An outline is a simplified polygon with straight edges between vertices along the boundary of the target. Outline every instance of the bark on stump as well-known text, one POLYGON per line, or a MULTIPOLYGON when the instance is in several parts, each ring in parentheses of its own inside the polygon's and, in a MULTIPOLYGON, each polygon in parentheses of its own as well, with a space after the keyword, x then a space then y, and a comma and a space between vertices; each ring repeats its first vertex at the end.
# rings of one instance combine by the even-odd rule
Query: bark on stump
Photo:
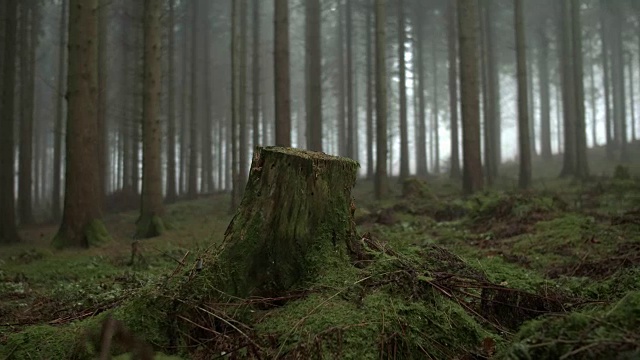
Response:
POLYGON ((323 270, 337 259, 347 261, 356 239, 356 234, 353 215, 355 208, 351 194, 357 175, 358 163, 350 159, 330 156, 323 153, 278 147, 257 148, 253 158, 251 170, 242 201, 225 234, 224 246, 214 270, 220 278, 224 290, 233 295, 242 297, 255 296, 270 296, 291 290, 322 275, 323 270))

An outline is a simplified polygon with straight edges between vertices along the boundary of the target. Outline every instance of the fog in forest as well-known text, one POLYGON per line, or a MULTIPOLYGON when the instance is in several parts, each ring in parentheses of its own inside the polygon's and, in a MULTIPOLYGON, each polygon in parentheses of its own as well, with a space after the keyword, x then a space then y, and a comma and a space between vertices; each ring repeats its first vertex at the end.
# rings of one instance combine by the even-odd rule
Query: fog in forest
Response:
POLYGON ((0 130, 0 243, 16 241, 16 226, 63 220, 62 233, 107 211, 138 210, 152 217, 163 204, 217 192, 232 193, 232 208, 240 202, 255 146, 289 146, 357 159, 362 178, 376 179, 375 197, 387 197, 386 183, 410 177, 449 176, 467 194, 494 186, 504 163, 519 163, 518 185, 527 188, 545 162, 559 156, 564 166, 556 175, 584 179, 598 175, 589 170, 588 150, 595 147, 611 163, 623 163, 638 156, 630 145, 638 138, 640 59, 640 1, 629 0, 156 0, 3 0, 0 5, 0 84, 2 100, 0 130))

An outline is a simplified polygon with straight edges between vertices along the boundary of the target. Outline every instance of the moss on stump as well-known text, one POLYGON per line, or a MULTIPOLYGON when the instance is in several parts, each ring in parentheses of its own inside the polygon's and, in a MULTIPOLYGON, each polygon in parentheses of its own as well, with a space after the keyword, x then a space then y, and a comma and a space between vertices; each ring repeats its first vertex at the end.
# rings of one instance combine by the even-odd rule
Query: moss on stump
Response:
POLYGON ((356 180, 358 163, 350 159, 335 157, 322 153, 276 147, 257 148, 253 158, 251 170, 242 201, 225 234, 224 247, 217 263, 227 268, 216 270, 224 284, 220 284, 229 293, 240 297, 274 295, 292 289, 306 280, 312 280, 322 273, 329 256, 346 257, 348 245, 356 236, 353 218, 354 207, 351 192, 356 180))

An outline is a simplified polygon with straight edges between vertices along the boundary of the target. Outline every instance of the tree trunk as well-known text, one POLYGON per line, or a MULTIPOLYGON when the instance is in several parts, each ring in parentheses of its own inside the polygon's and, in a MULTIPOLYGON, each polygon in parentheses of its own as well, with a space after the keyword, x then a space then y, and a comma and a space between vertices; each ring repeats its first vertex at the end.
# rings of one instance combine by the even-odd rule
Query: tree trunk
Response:
POLYGON ((610 6, 613 13, 612 29, 609 33, 612 53, 612 65, 613 107, 614 141, 620 148, 620 159, 624 161, 628 160, 626 128, 626 119, 627 113, 626 104, 625 77, 624 60, 623 29, 622 24, 624 23, 623 4, 618 2, 612 2, 607 6, 610 6))
POLYGON ((433 148, 433 169, 434 173, 439 174, 440 172, 440 156, 439 123, 439 89, 437 45, 436 36, 432 36, 432 55, 433 89, 432 120, 431 132, 433 135, 433 140, 432 144, 433 148))
POLYGON ((54 129, 53 167, 52 215, 53 220, 58 221, 61 216, 61 196, 62 144, 64 128, 63 118, 64 114, 65 100, 65 84, 66 56, 67 18, 67 0, 63 0, 60 9, 59 39, 60 43, 58 49, 58 63, 57 84, 56 89, 57 93, 56 100, 56 113, 54 129))
POLYGON ((497 177, 500 163, 500 148, 501 144, 500 135, 500 96, 497 63, 498 59, 496 45, 495 47, 496 37, 494 19, 494 8, 491 1, 483 3, 483 12, 482 16, 484 33, 484 53, 482 57, 484 64, 484 78, 487 83, 483 86, 487 94, 483 94, 486 99, 484 103, 485 139, 485 168, 487 172, 486 177, 490 183, 497 177))
POLYGON ((231 88, 232 92, 231 101, 231 115, 230 130, 228 136, 227 149, 229 152, 229 160, 230 169, 227 171, 230 176, 231 193, 230 212, 234 213, 239 203, 240 199, 238 187, 238 168, 237 133, 240 113, 239 108, 240 88, 239 74, 240 68, 240 45, 241 39, 239 25, 240 7, 241 5, 239 1, 233 1, 232 5, 231 34, 231 51, 232 59, 231 88))
POLYGON ((375 0, 375 30, 376 34, 375 43, 375 61, 376 73, 375 83, 376 89, 376 167, 375 182, 374 186, 376 199, 381 199, 387 196, 389 189, 387 170, 387 105, 386 92, 387 80, 385 48, 386 44, 386 34, 385 30, 386 22, 385 10, 386 0, 375 0))
POLYGON ((198 72, 197 61, 199 55, 198 50, 199 46, 198 37, 199 28, 197 19, 199 18, 198 14, 199 10, 198 5, 200 1, 194 1, 190 4, 191 8, 191 20, 192 24, 191 29, 191 80, 190 109, 189 136, 189 157, 187 182, 187 199, 193 199, 197 198, 198 192, 198 153, 199 149, 198 132, 198 104, 197 100, 198 96, 197 87, 198 72))
POLYGON ((580 0, 571 0, 572 40, 572 45, 574 65, 573 69, 574 73, 575 102, 576 110, 575 128, 576 138, 576 171, 574 175, 579 179, 586 179, 589 175, 587 152, 585 110, 585 102, 583 74, 582 30, 581 25, 580 0))
POLYGON ((631 127, 631 132, 632 136, 630 140, 635 141, 636 140, 635 133, 635 107, 634 84, 634 73, 633 54, 629 53, 628 67, 629 89, 629 105, 631 114, 629 119, 631 127))
POLYGON ((522 0, 515 0, 515 22, 518 88, 518 123, 519 145, 519 155, 520 159, 519 170, 519 186, 522 190, 531 187, 531 175, 532 177, 531 159, 532 153, 530 144, 529 127, 528 94, 526 54, 525 50, 526 46, 525 42, 523 8, 522 0))
POLYGON ((267 297, 283 293, 322 274, 329 256, 337 256, 347 261, 356 236, 353 220, 354 203, 350 194, 356 179, 358 164, 350 159, 334 157, 321 153, 274 147, 259 148, 254 155, 246 194, 225 235, 224 246, 216 264, 235 264, 232 268, 211 268, 213 278, 222 279, 216 287, 229 294, 244 298, 252 296, 267 297), (258 194, 271 194, 264 197, 258 194))
POLYGON ((0 244, 8 244, 15 243, 20 241, 16 226, 14 190, 14 99, 16 64, 16 38, 17 18, 17 0, 7 0, 4 4, 6 20, 4 24, 5 46, 3 50, 2 70, 3 74, 2 91, 2 102, 0 126, 3 130, 0 134, 0 244))
POLYGON ((406 78, 405 47, 405 25, 404 4, 403 0, 397 0, 398 30, 397 28, 398 40, 399 84, 399 112, 400 134, 400 175, 399 180, 402 181, 409 176, 409 155, 408 136, 407 113, 406 78))
POLYGON ((414 79, 416 79, 415 96, 417 105, 415 110, 416 114, 415 118, 416 120, 415 128, 416 136, 415 135, 416 142, 415 146, 416 150, 416 174, 423 177, 428 175, 427 163, 425 111, 426 107, 424 94, 425 88, 424 59, 424 22, 421 18, 420 11, 421 7, 416 1, 415 5, 413 22, 414 36, 414 44, 413 44, 415 56, 413 60, 415 72, 414 79))
MULTIPOLYGON (((536 140, 535 111, 534 112, 535 104, 534 77, 533 65, 533 61, 530 60, 528 55, 526 55, 525 59, 527 70, 527 88, 528 104, 529 144, 531 151, 532 156, 536 156, 537 154, 536 140)), ((528 53, 534 53, 535 49, 536 48, 532 48, 528 53)), ((526 48, 524 53, 527 53, 526 48)), ((525 37, 526 40, 526 34, 525 37)))
POLYGON ((352 1, 347 0, 346 5, 346 83, 347 113, 346 156, 353 159, 356 159, 356 150, 355 148, 357 137, 355 133, 356 125, 356 120, 354 104, 354 80, 353 57, 353 26, 352 1))
POLYGON ((63 218, 58 232, 53 241, 56 247, 86 247, 107 239, 108 235, 101 221, 99 168, 96 160, 98 156, 98 146, 87 146, 87 144, 98 144, 97 114, 95 105, 98 99, 97 78, 97 16, 96 9, 98 5, 97 0, 71 0, 69 6, 69 27, 68 90, 68 109, 67 122, 65 196, 63 218))
POLYGON ((168 203, 173 203, 177 200, 176 177, 176 143, 175 94, 175 30, 175 5, 174 0, 169 0, 168 29, 168 43, 167 54, 168 58, 167 89, 168 93, 167 98, 168 103, 167 108, 167 142, 166 147, 167 167, 166 192, 165 201, 168 203))
POLYGON ((126 194, 133 194, 132 171, 132 161, 131 150, 133 141, 132 136, 132 129, 134 122, 132 118, 131 101, 132 96, 131 92, 132 76, 131 66, 130 62, 131 54, 129 39, 131 28, 128 21, 123 20, 122 25, 120 42, 122 54, 120 86, 121 93, 119 99, 121 103, 123 115, 120 124, 120 135, 122 139, 122 191, 126 194))
POLYGON ((591 119, 591 129, 592 145, 594 148, 598 146, 597 135, 597 120, 598 116, 597 111, 597 97, 595 79, 595 61, 591 61, 589 68, 590 86, 590 97, 591 119))
POLYGON ((560 23, 561 29, 561 56, 560 63, 562 78, 563 108, 564 124, 564 150, 563 167, 561 173, 561 177, 572 176, 576 173, 576 155, 575 151, 576 147, 576 126, 575 122, 576 116, 576 95, 574 86, 575 82, 574 78, 575 74, 573 68, 572 30, 570 2, 565 1, 560 4, 561 8, 562 19, 560 23))
MULTIPOLYGON (((252 47, 252 108, 253 130, 253 148, 261 144, 260 129, 260 101, 261 97, 260 92, 261 80, 260 82, 261 70, 260 63, 261 59, 260 52, 260 33, 261 35, 260 22, 261 18, 260 13, 260 6, 261 0, 253 0, 253 21, 252 28, 253 32, 252 36, 253 40, 252 47)), ((223 144, 220 141, 219 144, 223 144)))
POLYGON ((141 212, 137 224, 136 238, 147 238, 157 236, 164 232, 164 226, 161 217, 164 213, 162 191, 161 152, 161 128, 159 114, 161 92, 162 88, 161 75, 161 10, 162 0, 144 0, 144 38, 143 117, 143 168, 141 206, 141 212))
POLYGON ((107 64, 108 58, 108 45, 107 41, 108 35, 108 0, 98 0, 98 94, 97 111, 98 133, 98 154, 99 178, 100 186, 99 184, 100 194, 99 192, 100 207, 104 209, 104 204, 107 191, 107 181, 109 174, 108 149, 109 149, 107 123, 107 97, 108 93, 107 84, 107 74, 108 68, 107 64))
POLYGON ((540 88, 540 121, 541 129, 540 133, 541 145, 541 155, 544 161, 550 160, 552 156, 551 143, 550 104, 550 84, 549 65, 548 50, 549 52, 548 38, 546 32, 546 23, 537 29, 538 41, 538 69, 540 88))
POLYGON ((478 3, 474 0, 458 0, 458 18, 460 49, 460 71, 461 99, 463 130, 463 157, 464 161, 463 172, 463 190, 465 194, 472 194, 483 189, 483 174, 481 160, 479 112, 478 75, 476 27, 478 16, 478 3))
POLYGON ((337 77, 335 78, 337 111, 337 132, 334 134, 337 138, 337 153, 341 156, 347 156, 347 140, 346 107, 345 80, 346 76, 345 72, 344 35, 344 24, 343 20, 344 12, 344 0, 337 0, 336 9, 337 23, 336 27, 337 31, 335 49, 336 47, 336 65, 337 77))
POLYGON ((612 124, 611 125, 612 119, 610 99, 610 76, 608 34, 607 17, 605 0, 600 0, 600 35, 603 82, 602 86, 604 90, 605 120, 606 140, 606 151, 608 159, 613 159, 613 149, 614 151, 613 135, 611 130, 612 124))
POLYGON ((320 0, 308 0, 305 5, 306 15, 305 41, 306 49, 306 94, 305 96, 306 100, 307 131, 309 149, 315 151, 322 151, 322 69, 321 62, 322 58, 321 43, 321 11, 320 0))
MULTIPOLYGON (((450 171, 450 177, 457 180, 461 175, 459 149, 458 111, 458 64, 457 55, 458 51, 457 44, 457 35, 456 2, 450 0, 447 7, 447 27, 448 49, 448 61, 449 67, 448 78, 449 100, 450 125, 451 131, 451 148, 450 171)), ((424 105, 420 108, 424 109, 424 105)))
POLYGON ((247 131, 248 131, 247 120, 247 66, 247 0, 240 0, 240 32, 239 87, 239 152, 238 187, 238 192, 239 198, 242 198, 248 175, 248 148, 247 131))
MULTIPOLYGON (((132 81, 130 85, 133 91, 129 96, 131 105, 129 110, 131 125, 131 151, 129 155, 131 167, 131 186, 133 194, 140 194, 140 166, 141 124, 142 120, 141 115, 141 110, 142 86, 138 85, 142 82, 135 79, 142 79, 143 75, 141 66, 142 32, 140 27, 134 25, 131 30, 134 34, 134 38, 132 51, 133 57, 132 65, 133 63, 132 81)), ((132 2, 134 18, 142 25, 142 2, 132 2)))
POLYGON ((480 16, 480 53, 481 87, 481 97, 483 114, 482 115, 484 154, 484 168, 486 185, 490 187, 493 185, 494 175, 493 169, 495 166, 492 155, 493 148, 491 139, 491 135, 493 131, 491 127, 492 125, 491 105, 489 101, 488 82, 488 33, 487 8, 488 4, 484 2, 479 6, 480 16))
POLYGON ((212 37, 208 22, 211 15, 211 7, 210 2, 204 1, 197 18, 203 34, 199 39, 201 42, 199 46, 202 48, 202 56, 200 60, 204 64, 202 72, 202 88, 200 93, 205 101, 202 101, 201 108, 202 113, 200 117, 201 121, 201 145, 200 154, 201 158, 200 177, 200 192, 204 193, 213 192, 212 144, 213 130, 212 101, 208 99, 215 99, 212 89, 211 82, 211 45, 212 37))
MULTIPOLYGON (((179 148, 180 154, 180 160, 178 186, 178 194, 185 194, 187 187, 187 169, 188 155, 188 110, 187 105, 188 99, 189 65, 187 57, 189 41, 188 30, 189 17, 184 13, 181 25, 181 85, 180 114, 180 119, 179 138, 180 144, 179 148)), ((182 8, 187 8, 184 4, 182 8)))
POLYGON ((289 39, 288 0, 274 0, 275 9, 274 10, 274 49, 275 99, 276 137, 275 143, 279 146, 287 147, 291 147, 291 113, 290 106, 291 100, 290 96, 289 39))
POLYGON ((35 25, 32 6, 35 4, 27 2, 21 2, 19 7, 20 11, 20 21, 19 25, 20 31, 19 39, 20 53, 20 70, 19 74, 20 78, 20 118, 19 167, 18 198, 18 206, 19 222, 23 225, 31 224, 35 222, 32 210, 33 178, 33 152, 34 92, 35 50, 35 44, 31 44, 30 37, 30 28, 35 25))
POLYGON ((374 132, 373 115, 374 111, 373 96, 374 89, 373 88, 374 75, 373 70, 373 50, 372 41, 373 43, 372 14, 373 10, 371 7, 366 13, 366 107, 366 127, 367 171, 366 169, 367 179, 373 179, 374 175, 374 167, 373 144, 374 132))

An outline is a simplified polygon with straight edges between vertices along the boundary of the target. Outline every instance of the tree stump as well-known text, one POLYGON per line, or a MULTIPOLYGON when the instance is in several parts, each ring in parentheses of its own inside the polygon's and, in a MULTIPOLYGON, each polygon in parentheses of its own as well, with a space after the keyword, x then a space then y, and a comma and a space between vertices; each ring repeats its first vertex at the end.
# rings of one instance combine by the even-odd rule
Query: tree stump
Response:
POLYGON ((347 261, 356 236, 353 214, 355 207, 351 194, 355 182, 359 164, 354 160, 327 155, 323 153, 278 147, 257 148, 254 155, 247 185, 240 205, 225 234, 224 244, 214 270, 223 282, 222 286, 225 291, 238 297, 259 296, 270 296, 283 293, 318 277, 338 257, 347 261))

